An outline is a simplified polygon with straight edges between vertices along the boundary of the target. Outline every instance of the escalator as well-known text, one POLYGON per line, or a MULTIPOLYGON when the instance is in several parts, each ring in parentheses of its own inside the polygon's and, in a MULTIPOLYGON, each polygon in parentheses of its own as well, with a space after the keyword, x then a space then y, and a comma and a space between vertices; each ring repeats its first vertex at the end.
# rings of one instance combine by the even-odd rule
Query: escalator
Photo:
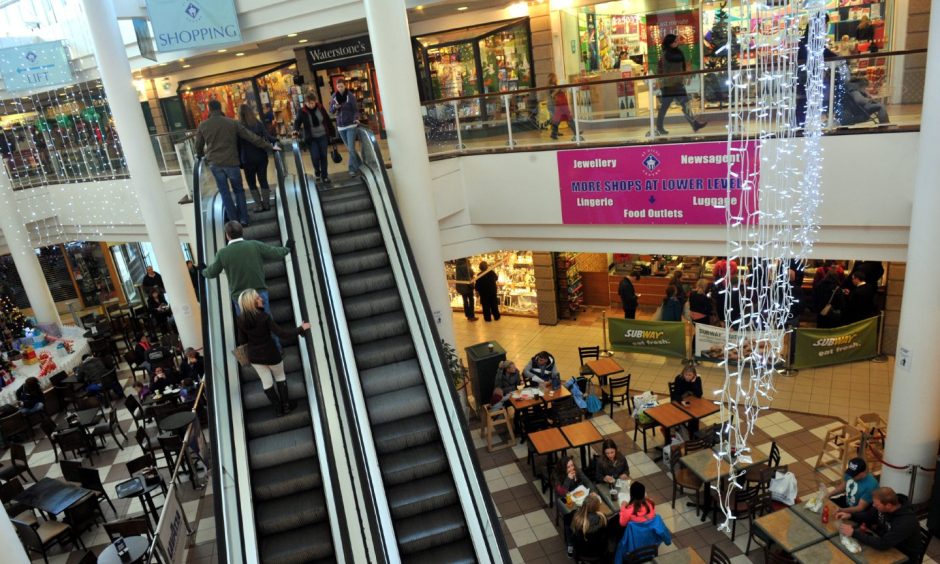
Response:
MULTIPOLYGON (((315 225, 328 286, 341 339, 347 351, 348 402, 364 421, 361 428, 369 447, 366 464, 379 469, 381 495, 394 528, 398 562, 506 562, 506 551, 489 494, 478 467, 469 435, 441 358, 438 338, 414 267, 375 140, 367 130, 359 130, 363 146, 363 177, 335 183, 331 189, 318 190, 309 178, 302 184, 311 207, 311 223, 315 225)), ((303 168, 295 145, 297 169, 303 168)))
MULTIPOLYGON (((215 362, 212 366, 214 386, 214 438, 217 442, 219 472, 214 472, 215 487, 223 501, 217 505, 217 520, 221 515, 225 536, 220 561, 288 564, 306 562, 325 563, 353 561, 349 548, 351 538, 341 497, 337 495, 335 457, 329 438, 329 425, 320 406, 324 403, 318 383, 315 352, 319 344, 309 335, 294 342, 281 342, 290 398, 298 403, 292 412, 279 418, 262 388, 260 380, 252 367, 239 367, 229 352, 235 344, 234 317, 226 281, 221 276, 219 283, 212 281, 200 286, 206 349, 215 362)), ((296 256, 267 262, 264 267, 273 320, 282 327, 297 327, 307 314, 296 256)), ((244 228, 244 237, 279 246, 302 231, 291 223, 283 165, 279 155, 275 162, 278 175, 278 196, 269 211, 250 213, 251 225, 244 228)), ((225 242, 222 234, 223 216, 217 193, 195 199, 201 256, 212 256, 225 242)), ((194 187, 202 186, 198 162, 194 174, 194 187)))

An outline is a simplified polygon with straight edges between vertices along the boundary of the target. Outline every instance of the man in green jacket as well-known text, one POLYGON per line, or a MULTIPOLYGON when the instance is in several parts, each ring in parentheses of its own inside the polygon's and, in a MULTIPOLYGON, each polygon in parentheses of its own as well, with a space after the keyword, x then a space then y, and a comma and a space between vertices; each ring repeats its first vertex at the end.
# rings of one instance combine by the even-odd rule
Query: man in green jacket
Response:
MULTIPOLYGON (((203 275, 208 279, 216 278, 224 270, 229 283, 232 301, 238 316, 241 312, 237 299, 244 290, 255 289, 264 301, 264 311, 270 315, 269 294, 267 290, 264 269, 264 261, 268 259, 282 259, 289 254, 293 243, 289 239, 285 247, 266 244, 260 241, 243 239, 243 225, 237 221, 228 221, 224 227, 227 245, 217 253, 214 261, 204 269, 203 275)), ((272 336, 280 349, 279 339, 273 333, 272 336)))
POLYGON ((228 220, 236 220, 244 225, 248 225, 247 205, 242 180, 238 143, 243 140, 266 150, 279 150, 278 146, 273 146, 247 129, 243 124, 222 114, 221 103, 212 99, 208 104, 210 112, 209 117, 199 124, 195 138, 197 157, 206 156, 223 202, 223 206, 228 220), (234 204, 229 189, 229 181, 234 195, 234 204))

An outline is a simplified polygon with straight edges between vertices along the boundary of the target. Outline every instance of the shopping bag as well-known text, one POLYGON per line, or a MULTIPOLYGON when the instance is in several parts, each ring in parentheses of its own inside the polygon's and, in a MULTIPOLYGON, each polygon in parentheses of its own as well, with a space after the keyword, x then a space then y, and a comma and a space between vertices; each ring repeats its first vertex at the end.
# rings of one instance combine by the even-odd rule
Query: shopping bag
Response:
POLYGON ((247 345, 239 345, 232 350, 232 353, 238 362, 240 366, 245 367, 250 366, 250 361, 248 358, 247 349, 247 345))
POLYGON ((592 395, 588 395, 586 404, 588 404, 586 408, 589 413, 594 414, 602 410, 603 408, 602 404, 599 398, 595 395, 591 394, 592 395))
POLYGON ((334 141, 331 148, 331 157, 334 163, 342 163, 343 158, 337 147, 334 141))
POLYGON ((649 390, 632 398, 634 403, 634 415, 636 416, 642 414, 647 408, 654 407, 658 404, 655 394, 649 390))
POLYGON ((783 473, 778 471, 770 482, 769 489, 773 500, 780 502, 789 506, 794 504, 798 491, 797 479, 792 472, 783 473))

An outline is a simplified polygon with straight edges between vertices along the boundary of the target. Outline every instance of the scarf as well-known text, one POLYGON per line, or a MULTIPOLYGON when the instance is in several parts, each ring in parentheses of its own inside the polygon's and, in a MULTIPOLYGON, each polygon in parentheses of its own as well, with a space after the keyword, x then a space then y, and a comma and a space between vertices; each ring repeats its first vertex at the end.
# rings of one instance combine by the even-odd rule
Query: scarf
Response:
POLYGON ((339 104, 345 104, 347 101, 348 91, 349 90, 341 92, 337 91, 334 95, 335 98, 339 104))
POLYGON ((314 128, 320 126, 320 121, 317 116, 316 113, 320 106, 316 106, 312 109, 305 106, 306 112, 309 117, 311 125, 314 128))

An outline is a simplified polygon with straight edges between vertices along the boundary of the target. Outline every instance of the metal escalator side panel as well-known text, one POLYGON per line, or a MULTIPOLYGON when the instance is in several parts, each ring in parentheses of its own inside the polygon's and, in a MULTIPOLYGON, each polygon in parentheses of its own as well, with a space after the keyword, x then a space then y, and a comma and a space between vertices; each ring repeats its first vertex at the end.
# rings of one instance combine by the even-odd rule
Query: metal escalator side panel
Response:
POLYGON ((332 334, 334 371, 335 388, 344 392, 338 396, 337 414, 350 426, 350 438, 357 471, 351 478, 359 485, 365 507, 357 510, 370 530, 368 540, 373 547, 375 562, 402 562, 394 535, 394 528, 382 481, 374 476, 374 470, 380 467, 365 412, 365 402, 353 357, 349 332, 341 302, 335 267, 330 249, 320 202, 309 186, 298 144, 293 143, 293 152, 308 223, 311 230, 313 273, 318 281, 317 303, 326 317, 327 330, 332 334))
POLYGON ((402 303, 431 400, 432 410, 439 426, 441 440, 444 446, 477 557, 478 562, 508 562, 508 552, 489 492, 477 459, 467 424, 463 417, 458 398, 446 372, 440 346, 440 338, 416 268, 379 149, 372 132, 360 126, 359 135, 363 150, 363 164, 360 168, 371 196, 394 274, 397 280, 402 303))

